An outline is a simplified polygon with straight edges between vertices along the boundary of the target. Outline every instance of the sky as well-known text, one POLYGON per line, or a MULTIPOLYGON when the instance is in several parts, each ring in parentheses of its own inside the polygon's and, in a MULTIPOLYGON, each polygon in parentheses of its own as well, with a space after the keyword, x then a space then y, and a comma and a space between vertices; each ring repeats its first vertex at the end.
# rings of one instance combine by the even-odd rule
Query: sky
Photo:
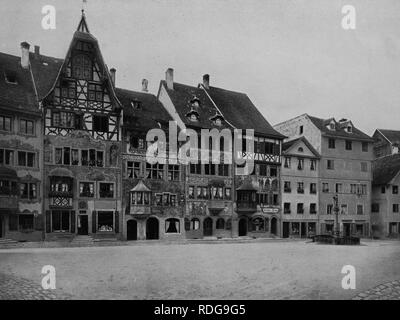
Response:
MULTIPOLYGON (((175 82, 196 85, 202 81, 202 74, 210 74, 210 85, 246 93, 272 125, 305 113, 322 118, 334 117, 351 119, 354 125, 370 135, 377 128, 400 129, 400 0, 183 0, 88 0, 84 6, 90 32, 98 39, 103 56, 109 68, 116 68, 116 86, 132 90, 140 90, 143 77, 149 80, 149 90, 155 95, 168 67, 173 68, 175 82), (343 5, 353 5, 356 13, 356 30, 342 29, 343 5)), ((82 6, 82 0, 55 1, 47 0, 0 0, 2 23, 0 31, 0 51, 20 56, 20 42, 27 41, 32 46, 39 45, 42 54, 63 59, 80 19, 82 6), (42 8, 46 5, 53 5, 56 10, 56 30, 46 30, 42 29, 42 8)))

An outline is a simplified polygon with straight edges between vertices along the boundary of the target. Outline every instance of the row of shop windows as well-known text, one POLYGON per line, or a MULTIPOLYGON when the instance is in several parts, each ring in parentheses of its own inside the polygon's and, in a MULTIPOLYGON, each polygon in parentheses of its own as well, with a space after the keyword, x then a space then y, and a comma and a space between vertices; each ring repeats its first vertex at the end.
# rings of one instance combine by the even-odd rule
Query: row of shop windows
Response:
POLYGON ((188 191, 188 198, 191 199, 205 199, 226 200, 231 200, 231 188, 221 187, 198 186, 197 187, 193 186, 189 186, 188 191))
POLYGON ((15 165, 23 167, 28 167, 32 168, 36 167, 36 153, 32 152, 21 151, 17 151, 17 161, 15 164, 14 159, 14 154, 15 154, 14 150, 4 149, 0 149, 0 165, 4 164, 7 165, 13 166, 15 165))
MULTIPOLYGON (((165 166, 167 169, 167 177, 168 181, 180 181, 180 165, 175 165, 153 164, 146 163, 145 172, 145 178, 150 179, 160 180, 164 180, 165 174, 165 166)), ((140 178, 142 175, 142 167, 141 162, 127 161, 127 178, 140 178)))
MULTIPOLYGON (((19 130, 18 132, 25 135, 34 135, 34 121, 25 119, 20 119, 19 122, 19 130)), ((12 132, 13 128, 12 122, 13 118, 10 116, 0 116, 0 131, 12 132)))

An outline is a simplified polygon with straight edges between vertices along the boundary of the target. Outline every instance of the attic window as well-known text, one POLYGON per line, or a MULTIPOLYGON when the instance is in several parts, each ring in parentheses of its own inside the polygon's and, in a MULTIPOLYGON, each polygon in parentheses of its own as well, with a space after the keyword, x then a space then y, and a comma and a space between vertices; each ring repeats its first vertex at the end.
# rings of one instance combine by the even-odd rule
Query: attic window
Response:
POLYGON ((190 102, 192 106, 197 108, 200 107, 200 100, 195 94, 190 102))
POLYGON ((352 126, 348 125, 350 126, 347 126, 346 130, 348 133, 352 133, 353 129, 352 126))
POLYGON ((196 111, 192 108, 186 115, 186 116, 189 120, 193 122, 198 121, 199 117, 199 115, 197 111, 196 111))
POLYGON ((221 118, 217 118, 218 119, 215 119, 214 123, 216 124, 214 125, 221 126, 222 123, 221 118))
POLYGON ((136 100, 132 100, 131 103, 132 108, 136 110, 140 110, 141 108, 141 102, 136 100))
POLYGON ((193 121, 198 121, 198 118, 196 114, 192 113, 190 116, 190 120, 193 121))
POLYGON ((303 148, 301 147, 299 147, 298 150, 298 152, 304 152, 303 148))
POLYGON ((16 73, 12 71, 5 71, 4 76, 5 74, 5 81, 8 83, 13 84, 17 84, 17 82, 16 73))
POLYGON ((328 125, 328 127, 330 130, 335 130, 335 124, 333 121, 329 123, 331 124, 328 125))

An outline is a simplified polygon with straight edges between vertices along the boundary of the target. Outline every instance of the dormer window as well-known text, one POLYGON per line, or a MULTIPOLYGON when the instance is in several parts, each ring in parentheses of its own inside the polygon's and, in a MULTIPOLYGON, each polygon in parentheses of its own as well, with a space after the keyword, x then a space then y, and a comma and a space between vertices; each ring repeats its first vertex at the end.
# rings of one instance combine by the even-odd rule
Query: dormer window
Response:
POLYGON ((17 82, 16 73, 12 71, 5 71, 4 75, 5 77, 5 81, 10 84, 17 84, 17 82))
POLYGON ((192 106, 193 107, 197 108, 200 107, 200 100, 195 94, 190 102, 192 106))
POLYGON ((140 110, 141 108, 141 102, 136 100, 132 100, 131 103, 132 108, 136 110, 140 110))
POLYGON ((215 124, 213 125, 220 126, 221 126, 224 119, 222 115, 218 113, 217 113, 212 117, 209 119, 215 124))
POLYGON ((195 110, 192 108, 186 115, 186 116, 190 121, 194 122, 198 121, 199 117, 199 113, 195 110))
POLYGON ((331 130, 335 130, 336 128, 335 122, 333 121, 331 121, 328 126, 328 129, 331 130))
POLYGON ((352 133, 353 129, 352 126, 348 125, 350 126, 347 126, 346 131, 348 133, 352 133))

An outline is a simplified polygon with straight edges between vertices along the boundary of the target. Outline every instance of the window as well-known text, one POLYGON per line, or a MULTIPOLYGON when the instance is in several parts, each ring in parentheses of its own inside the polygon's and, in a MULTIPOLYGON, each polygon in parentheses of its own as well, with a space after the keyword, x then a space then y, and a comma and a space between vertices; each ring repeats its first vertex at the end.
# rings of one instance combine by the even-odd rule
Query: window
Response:
POLYGON ((5 70, 4 73, 6 83, 13 84, 17 84, 17 76, 15 71, 7 70, 5 70))
POLYGON ((21 199, 28 199, 33 200, 37 198, 37 184, 35 183, 20 183, 20 195, 21 199))
POLYGON ((362 152, 368 152, 369 149, 368 142, 362 142, 362 152))
POLYGON ((289 203, 284 203, 284 214, 290 214, 291 212, 291 204, 289 203))
POLYGON ((52 192, 71 192, 72 190, 72 185, 71 180, 70 178, 60 177, 55 177, 51 179, 51 183, 50 187, 52 192))
POLYGON ((310 169, 311 171, 315 171, 316 169, 316 160, 311 159, 310 162, 310 169))
POLYGON ((348 214, 348 208, 347 204, 341 204, 341 209, 340 213, 345 215, 348 214))
POLYGON ((35 167, 35 153, 28 152, 18 151, 18 165, 20 166, 31 167, 35 167))
POLYGON ((99 211, 97 214, 97 231, 102 232, 113 232, 114 228, 114 215, 112 211, 99 211))
POLYGON ((114 184, 112 183, 99 183, 99 194, 100 198, 113 198, 114 196, 114 184))
POLYGON ((298 164, 297 169, 299 170, 303 170, 304 166, 304 159, 300 158, 298 158, 298 164))
POLYGON ((363 210, 363 205, 359 204, 357 206, 357 215, 362 215, 364 213, 363 210))
POLYGON ((21 214, 17 216, 19 217, 18 218, 19 230, 33 230, 34 228, 34 215, 32 214, 21 214))
POLYGON ((270 167, 270 177, 277 177, 278 169, 275 167, 270 167))
POLYGON ((188 191, 188 198, 190 199, 194 199, 194 186, 189 186, 188 191))
POLYGON ((10 132, 11 130, 12 117, 4 116, 0 116, 0 129, 1 131, 5 131, 10 132))
POLYGON ((88 96, 89 100, 94 101, 102 101, 103 99, 103 90, 101 85, 89 83, 88 88, 88 96))
MULTIPOLYGON (((150 192, 141 192, 137 191, 139 192, 132 192, 131 195, 131 203, 134 205, 150 205, 150 192)), ((155 194, 156 198, 156 204, 157 206, 161 206, 163 205, 162 200, 162 194, 155 194)))
POLYGON ((179 165, 168 165, 168 180, 171 181, 178 181, 179 179, 180 170, 179 165))
POLYGON ((180 223, 178 219, 172 218, 170 218, 165 220, 165 232, 168 233, 180 233, 180 223))
POLYGON ((334 170, 334 160, 327 160, 327 169, 330 170, 334 170))
POLYGON ((78 149, 71 149, 71 164, 74 165, 79 165, 79 153, 78 149))
POLYGON ((67 80, 62 80, 61 83, 61 97, 64 98, 76 98, 76 82, 72 80, 71 81, 67 80))
POLYGON ((304 212, 304 204, 302 203, 298 203, 297 206, 297 213, 299 214, 303 214, 304 212))
POLYGON ((398 213, 399 211, 399 204, 393 204, 393 211, 394 213, 398 213))
POLYGON ((392 188, 392 194, 398 194, 398 186, 397 185, 393 185, 392 188))
POLYGON ((93 131, 104 132, 108 132, 108 117, 105 116, 93 115, 93 131))
POLYGON ((94 183, 92 182, 80 182, 79 185, 79 196, 82 197, 90 197, 90 198, 94 197, 94 183))
POLYGON ((383 186, 381 188, 381 193, 384 194, 386 193, 386 188, 387 187, 383 186))
POLYGON ((143 137, 139 137, 135 135, 132 134, 130 137, 130 149, 146 149, 146 142, 144 138, 143 137))
POLYGON ((103 158, 103 151, 96 151, 96 165, 99 167, 103 167, 103 163, 104 159, 103 158))
POLYGON ((265 231, 265 222, 264 218, 260 217, 256 217, 252 219, 251 222, 252 231, 255 232, 261 232, 265 231))
POLYGON ((191 163, 190 166, 190 174, 201 174, 201 165, 200 163, 194 164, 191 163))
POLYGON ((0 180, 0 195, 18 195, 19 190, 17 188, 17 184, 15 181, 11 181, 11 182, 7 180, 0 180))
POLYGON ((265 164, 257 164, 255 165, 259 167, 259 175, 262 176, 267 176, 267 165, 265 164))
POLYGON ((206 164, 204 165, 205 171, 205 175, 215 175, 216 173, 216 165, 214 164, 206 164))
POLYGON ((140 174, 140 162, 128 161, 127 162, 127 177, 130 178, 138 178, 140 174))
POLYGON ((316 194, 317 192, 317 187, 316 183, 310 183, 310 194, 316 194))
POLYGON ((322 183, 322 192, 325 193, 329 193, 329 183, 322 183))
POLYGON ((304 183, 302 182, 298 182, 297 193, 303 194, 304 192, 304 183))
POLYGON ((361 172, 367 172, 368 170, 368 164, 365 162, 361 162, 361 172))
POLYGON ((0 150, 0 165, 4 165, 2 164, 9 165, 14 165, 14 152, 13 150, 1 149, 0 150))
POLYGON ((380 207, 378 203, 372 203, 371 208, 371 212, 375 213, 379 213, 380 208, 378 207, 380 207))
POLYGON ((328 143, 328 148, 331 149, 335 149, 335 139, 331 138, 329 138, 328 143))
POLYGON ((225 220, 222 218, 218 218, 216 224, 216 229, 225 229, 225 220))
POLYGON ((284 181, 284 192, 290 193, 291 191, 291 185, 290 181, 284 181))
POLYGON ((325 212, 329 215, 332 214, 333 208, 333 204, 327 204, 327 211, 325 212))
POLYGON ((70 211, 53 210, 51 215, 52 227, 52 231, 55 232, 69 232, 70 226, 70 211))
POLYGON ((30 120, 26 120, 22 119, 20 121, 20 127, 19 129, 20 133, 29 135, 33 135, 34 133, 34 122, 30 120))
POLYGON ((345 143, 345 149, 348 150, 352 150, 352 141, 348 140, 346 140, 345 143))
POLYGON ((73 57, 72 64, 73 77, 78 78, 76 79, 92 80, 92 62, 88 56, 84 54, 80 54, 73 57))
POLYGON ((304 127, 302 126, 300 126, 299 129, 299 134, 302 135, 304 131, 304 127))
POLYGON ((318 213, 316 211, 316 203, 310 203, 310 214, 314 214, 318 213))
POLYGON ((216 199, 219 200, 223 199, 223 188, 221 187, 211 187, 211 191, 212 199, 216 199))
POLYGON ((221 176, 229 176, 229 165, 227 164, 219 164, 218 167, 218 175, 221 176))
POLYGON ((190 229, 192 230, 196 230, 200 229, 200 223, 199 219, 195 218, 192 218, 190 221, 190 229))
POLYGON ((284 160, 284 167, 286 168, 290 168, 291 166, 291 158, 289 157, 285 157, 284 160))
POLYGON ((225 188, 225 199, 227 200, 231 200, 231 188, 225 188))
POLYGON ((164 165, 162 164, 157 163, 152 165, 153 164, 146 163, 146 174, 147 178, 152 179, 164 180, 164 165))
POLYGON ((68 147, 64 147, 63 150, 63 161, 65 165, 69 165, 70 163, 70 148, 68 147))
POLYGON ((342 184, 340 183, 336 183, 335 188, 336 193, 342 193, 342 184))
POLYGON ((75 114, 70 112, 68 112, 52 111, 52 124, 54 127, 71 128, 75 128, 75 123, 76 125, 75 118, 75 114))

